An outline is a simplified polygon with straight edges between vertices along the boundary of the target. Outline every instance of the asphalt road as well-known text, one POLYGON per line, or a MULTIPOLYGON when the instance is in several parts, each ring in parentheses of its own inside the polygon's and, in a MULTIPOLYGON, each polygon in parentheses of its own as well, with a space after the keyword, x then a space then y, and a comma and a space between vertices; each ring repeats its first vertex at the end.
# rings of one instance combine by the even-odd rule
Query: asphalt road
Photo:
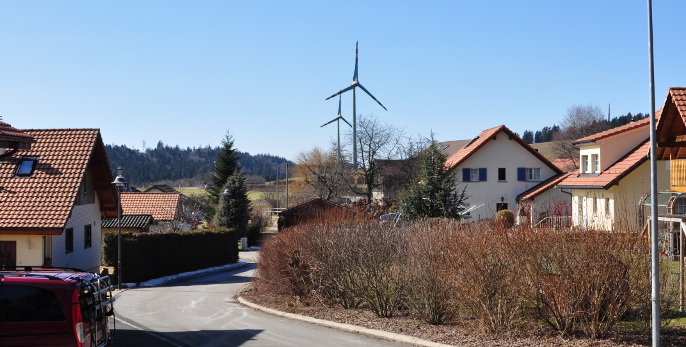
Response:
MULTIPOLYGON (((406 344, 396 343, 271 315, 242 306, 233 299, 234 295, 251 280, 255 265, 252 263, 242 268, 200 276, 157 287, 128 289, 117 294, 115 303, 116 325, 115 346, 407 346, 406 344)), ((256 257, 254 252, 241 253, 241 257, 256 257)), ((241 259, 241 261, 251 261, 251 259, 241 259)))

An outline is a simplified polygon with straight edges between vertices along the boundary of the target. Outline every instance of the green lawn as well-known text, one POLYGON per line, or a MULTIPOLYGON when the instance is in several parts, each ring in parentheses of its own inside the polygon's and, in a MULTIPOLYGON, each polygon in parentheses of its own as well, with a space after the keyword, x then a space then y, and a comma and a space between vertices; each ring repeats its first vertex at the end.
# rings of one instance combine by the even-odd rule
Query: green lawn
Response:
MULTIPOLYGON (((186 187, 188 188, 176 188, 176 190, 183 194, 187 196, 200 195, 206 194, 206 190, 203 188, 197 188, 189 187, 191 188, 186 187)), ((262 199, 264 198, 266 193, 261 192, 257 191, 249 191, 248 194, 248 198, 251 200, 257 200, 262 199)))

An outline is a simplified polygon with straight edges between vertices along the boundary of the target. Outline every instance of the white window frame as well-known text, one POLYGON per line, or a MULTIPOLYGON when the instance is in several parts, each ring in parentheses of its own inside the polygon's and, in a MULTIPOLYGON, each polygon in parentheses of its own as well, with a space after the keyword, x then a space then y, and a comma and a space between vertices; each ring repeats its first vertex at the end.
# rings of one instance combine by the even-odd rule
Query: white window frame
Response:
POLYGON ((470 168, 470 181, 473 182, 479 182, 480 180, 479 172, 479 168, 470 168))
POLYGON ((583 173, 587 173, 589 169, 589 161, 588 163, 589 158, 588 155, 582 155, 581 158, 581 166, 582 164, 581 172, 583 173))
POLYGON ((595 173, 599 173, 600 171, 599 159, 599 155, 597 154, 593 154, 592 157, 593 163, 592 161, 593 168, 593 172, 595 173))
POLYGON ((540 168, 526 168, 526 180, 529 181, 541 181, 541 175, 540 168))

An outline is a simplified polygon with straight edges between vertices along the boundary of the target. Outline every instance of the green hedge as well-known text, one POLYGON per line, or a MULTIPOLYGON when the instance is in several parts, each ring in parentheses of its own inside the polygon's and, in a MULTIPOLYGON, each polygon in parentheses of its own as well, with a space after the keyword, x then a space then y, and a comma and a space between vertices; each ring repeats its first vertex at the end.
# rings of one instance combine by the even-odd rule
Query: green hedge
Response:
MULTIPOLYGON (((236 232, 230 229, 216 229, 203 231, 168 233, 122 233, 122 283, 137 283, 156 278, 212 267, 238 262, 238 238, 236 232)), ((113 277, 116 282, 117 254, 117 232, 109 232, 104 235, 104 261, 107 266, 112 266, 116 269, 113 277)))

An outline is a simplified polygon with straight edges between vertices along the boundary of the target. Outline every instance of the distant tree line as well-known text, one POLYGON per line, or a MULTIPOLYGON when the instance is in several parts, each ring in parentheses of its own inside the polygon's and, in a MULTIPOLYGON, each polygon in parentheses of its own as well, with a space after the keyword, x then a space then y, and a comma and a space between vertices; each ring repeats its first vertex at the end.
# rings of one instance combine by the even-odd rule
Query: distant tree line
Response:
MULTIPOLYGON (((561 129, 558 125, 546 126, 539 130, 534 131, 530 130, 523 131, 522 140, 529 144, 536 143, 549 142, 554 140, 555 134, 559 133, 561 129)), ((640 113, 635 114, 627 113, 628 114, 612 118, 608 121, 603 119, 598 121, 605 124, 599 124, 599 128, 606 128, 608 129, 624 125, 648 117, 648 114, 640 113)))
MULTIPOLYGON (((106 145, 106 150, 114 176, 118 167, 122 167, 125 176, 133 185, 141 187, 152 184, 163 182, 186 182, 190 185, 201 185, 209 183, 220 147, 181 148, 177 145, 172 147, 160 141, 155 148, 148 148, 143 151, 129 148, 124 145, 106 145)), ((293 163, 282 157, 266 154, 252 155, 246 152, 236 151, 238 162, 249 181, 273 180, 277 178, 277 169, 280 177, 284 177, 285 162, 289 162, 290 167, 293 163)))

